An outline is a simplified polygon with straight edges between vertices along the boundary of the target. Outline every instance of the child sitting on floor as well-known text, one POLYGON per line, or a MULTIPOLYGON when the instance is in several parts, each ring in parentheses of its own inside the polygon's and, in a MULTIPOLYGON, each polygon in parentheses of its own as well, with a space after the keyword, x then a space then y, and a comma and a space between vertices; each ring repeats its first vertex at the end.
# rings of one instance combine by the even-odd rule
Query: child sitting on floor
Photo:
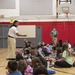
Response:
POLYGON ((8 72, 6 72, 6 75, 21 75, 23 74, 19 71, 18 70, 18 65, 16 61, 12 60, 13 61, 9 61, 6 68, 7 68, 8 72))
POLYGON ((55 63, 55 67, 60 67, 67 68, 72 67, 73 63, 72 61, 72 57, 69 49, 68 44, 64 43, 66 44, 63 44, 63 48, 64 50, 62 54, 62 58, 58 59, 55 63))
POLYGON ((50 59, 49 57, 50 62, 50 66, 53 66, 55 62, 57 56, 57 52, 56 47, 52 47, 52 51, 50 59))
MULTIPOLYGON (((44 68, 44 66, 41 61, 38 57, 34 57, 32 60, 33 73, 35 72, 36 68, 42 68, 40 67, 44 68)), ((49 70, 47 70, 48 74, 55 74, 55 71, 49 70)))

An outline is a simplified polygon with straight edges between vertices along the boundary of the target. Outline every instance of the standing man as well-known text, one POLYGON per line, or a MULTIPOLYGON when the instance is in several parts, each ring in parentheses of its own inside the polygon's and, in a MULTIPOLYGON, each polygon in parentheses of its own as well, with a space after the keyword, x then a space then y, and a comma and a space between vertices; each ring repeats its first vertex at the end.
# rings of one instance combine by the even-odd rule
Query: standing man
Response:
POLYGON ((7 60, 14 60, 15 58, 16 45, 16 36, 25 36, 27 35, 22 35, 18 33, 17 26, 18 28, 19 22, 16 20, 15 20, 9 29, 8 34, 8 55, 7 60))
POLYGON ((56 46, 57 41, 57 37, 58 33, 55 28, 51 31, 51 34, 50 32, 52 39, 54 47, 55 46, 56 46))

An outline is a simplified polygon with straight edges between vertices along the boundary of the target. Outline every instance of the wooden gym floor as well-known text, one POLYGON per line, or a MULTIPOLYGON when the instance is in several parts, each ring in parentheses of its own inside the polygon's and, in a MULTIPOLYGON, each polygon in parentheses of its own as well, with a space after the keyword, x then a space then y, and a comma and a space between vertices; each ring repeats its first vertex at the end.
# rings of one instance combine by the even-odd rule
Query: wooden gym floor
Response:
MULTIPOLYGON (((7 49, 0 49, 0 75, 6 75, 6 71, 8 70, 5 69, 8 61, 6 59, 7 53, 7 49)), ((57 71, 56 72, 56 74, 54 75, 75 75, 75 67, 69 68, 52 68, 54 67, 48 69, 53 70, 57 71)), ((75 57, 73 57, 73 60, 75 60, 75 57)))

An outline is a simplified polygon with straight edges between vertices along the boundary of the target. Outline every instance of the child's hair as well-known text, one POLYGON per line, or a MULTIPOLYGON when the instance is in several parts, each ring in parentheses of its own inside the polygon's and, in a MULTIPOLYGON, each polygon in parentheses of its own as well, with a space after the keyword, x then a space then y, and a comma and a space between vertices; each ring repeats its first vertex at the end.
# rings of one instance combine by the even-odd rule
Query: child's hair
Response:
POLYGON ((62 47, 62 40, 59 40, 56 46, 58 47, 62 47))
POLYGON ((29 54, 31 52, 27 49, 23 51, 25 52, 23 53, 29 54))
POLYGON ((66 40, 66 43, 69 43, 69 40, 66 40))
POLYGON ((22 54, 21 53, 17 53, 19 54, 16 54, 16 61, 23 60, 22 54))
POLYGON ((58 47, 56 48, 57 52, 57 58, 60 58, 60 54, 62 54, 62 48, 58 47))
POLYGON ((68 44, 64 43, 62 47, 63 51, 66 50, 67 51, 67 55, 70 56, 71 54, 68 48, 68 44))
POLYGON ((35 47, 31 47, 31 48, 30 52, 32 56, 37 56, 37 52, 35 47))
POLYGON ((12 72, 17 70, 18 69, 18 65, 16 61, 14 60, 12 60, 8 62, 7 68, 9 68, 12 72))
POLYGON ((33 73, 33 75, 48 75, 47 69, 44 67, 39 67, 35 68, 35 69, 33 73))
POLYGON ((56 48, 54 45, 52 48, 55 52, 56 48))
POLYGON ((68 44, 64 43, 62 47, 62 51, 66 50, 67 48, 68 50, 68 44))
POLYGON ((18 69, 23 75, 25 70, 26 70, 27 66, 27 62, 25 60, 22 60, 18 61, 18 69))
POLYGON ((62 40, 59 40, 60 47, 62 47, 62 40))
POLYGON ((33 59, 32 57, 32 64, 33 68, 39 67, 43 67, 43 65, 41 61, 38 57, 34 57, 33 59))

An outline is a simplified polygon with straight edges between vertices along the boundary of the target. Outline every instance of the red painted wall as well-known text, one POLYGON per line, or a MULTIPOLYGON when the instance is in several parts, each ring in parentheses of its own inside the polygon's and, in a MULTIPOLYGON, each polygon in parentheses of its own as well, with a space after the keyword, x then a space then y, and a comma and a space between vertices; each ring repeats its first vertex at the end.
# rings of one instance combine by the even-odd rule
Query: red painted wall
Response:
MULTIPOLYGON (((54 27, 55 25, 57 32, 58 30, 58 40, 62 39, 63 42, 65 42, 65 40, 69 40, 72 45, 75 43, 75 22, 73 21, 68 21, 70 22, 66 21, 68 22, 62 21, 60 22, 20 22, 20 25, 31 25, 42 26, 42 41, 44 41, 46 43, 50 43, 52 40, 50 34, 51 31, 54 27)), ((0 24, 10 24, 7 22, 3 22, 1 23, 0 21, 0 24)))

